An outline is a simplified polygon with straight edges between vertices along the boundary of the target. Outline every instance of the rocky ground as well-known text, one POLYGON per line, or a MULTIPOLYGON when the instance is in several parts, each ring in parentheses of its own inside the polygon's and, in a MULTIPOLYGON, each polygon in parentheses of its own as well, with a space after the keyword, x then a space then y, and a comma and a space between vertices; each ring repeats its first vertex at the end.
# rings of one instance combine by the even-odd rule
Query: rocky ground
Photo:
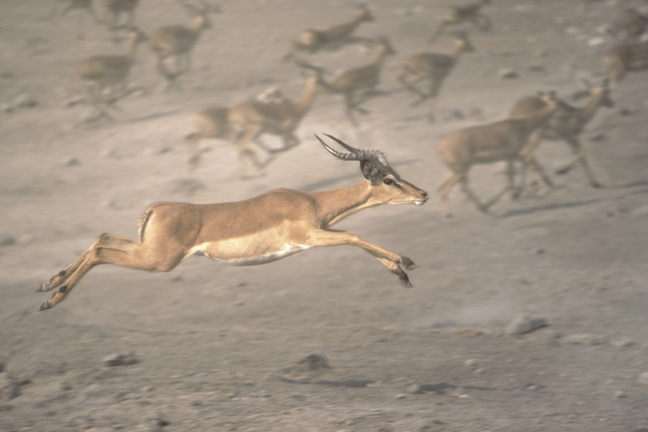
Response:
MULTIPOLYGON (((192 72, 181 78, 184 91, 166 93, 147 46, 140 47, 131 82, 140 89, 122 102, 113 122, 85 121, 91 112, 73 67, 82 59, 94 54, 123 52, 123 39, 117 46, 106 29, 74 10, 64 17, 48 18, 51 2, 43 0, 0 1, 0 147, 2 166, 0 173, 0 431, 332 431, 433 432, 498 431, 648 431, 648 335, 646 331, 648 218, 647 127, 648 99, 643 72, 632 74, 612 89, 616 107, 601 110, 582 136, 589 160, 603 188, 591 189, 580 168, 554 180, 560 187, 541 196, 530 193, 519 201, 502 200, 489 215, 480 214, 458 189, 450 196, 456 218, 446 219, 434 192, 448 171, 438 161, 434 145, 450 131, 503 118, 517 99, 540 90, 555 90, 566 99, 582 90, 582 77, 598 83, 599 57, 610 42, 604 31, 616 10, 626 6, 646 7, 638 1, 496 0, 484 10, 493 20, 492 32, 469 29, 477 52, 464 56, 443 87, 436 123, 427 122, 424 107, 408 108, 412 98, 396 79, 401 64, 409 55, 426 50, 452 51, 450 37, 429 46, 426 41, 451 1, 377 0, 369 2, 377 21, 360 26, 359 35, 388 35, 398 53, 387 60, 381 86, 390 93, 366 104, 371 111, 356 129, 345 119, 340 96, 321 95, 297 131, 303 142, 269 166, 266 175, 238 180, 235 149, 225 141, 205 140, 204 164, 190 173, 182 138, 192 130, 191 113, 208 105, 230 106, 277 85, 292 99, 300 93, 305 78, 292 64, 280 61, 291 39, 307 27, 322 28, 350 17, 353 6, 341 1, 260 0, 222 3, 223 11, 196 45, 192 72), (311 134, 330 133, 356 146, 382 149, 402 176, 433 195, 425 206, 381 207, 359 213, 338 226, 413 259, 421 267, 410 274, 415 288, 405 289, 367 253, 346 247, 314 249, 262 267, 227 267, 197 256, 189 259, 171 273, 155 274, 102 265, 88 274, 65 302, 45 313, 37 308, 49 295, 33 291, 71 262, 104 232, 135 238, 138 216, 153 201, 223 202, 248 198, 278 186, 315 191, 341 187, 363 180, 356 165, 340 162, 323 151, 311 134), (533 331, 517 335, 515 324, 532 324, 533 331)), ((189 16, 172 0, 142 0, 137 23, 147 33, 164 24, 189 22, 189 16)), ((308 58, 329 70, 368 63, 374 55, 370 49, 350 47, 308 58)), ((471 180, 480 197, 494 193, 505 181, 502 164, 475 167, 471 180)), ((546 142, 538 159, 552 172, 571 157, 564 143, 546 142)))

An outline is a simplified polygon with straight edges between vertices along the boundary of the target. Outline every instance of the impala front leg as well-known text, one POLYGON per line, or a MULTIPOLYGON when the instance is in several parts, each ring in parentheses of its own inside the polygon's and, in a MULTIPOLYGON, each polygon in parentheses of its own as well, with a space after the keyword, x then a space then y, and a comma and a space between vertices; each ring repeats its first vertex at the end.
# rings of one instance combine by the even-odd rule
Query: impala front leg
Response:
POLYGON ((401 284, 406 287, 411 287, 412 285, 406 273, 400 267, 400 265, 404 266, 406 270, 413 270, 419 267, 409 258, 382 248, 367 241, 361 238, 356 233, 327 230, 318 230, 310 234, 307 242, 309 246, 315 247, 319 246, 323 247, 328 246, 348 245, 357 246, 362 248, 368 252, 389 269, 389 271, 397 275, 401 284))

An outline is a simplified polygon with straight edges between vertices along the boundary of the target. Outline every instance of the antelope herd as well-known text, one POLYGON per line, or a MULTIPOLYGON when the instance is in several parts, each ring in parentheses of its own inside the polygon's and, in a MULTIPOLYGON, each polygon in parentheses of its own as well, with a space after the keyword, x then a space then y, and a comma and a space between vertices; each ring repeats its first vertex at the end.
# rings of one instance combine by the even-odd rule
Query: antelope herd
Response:
MULTIPOLYGON (((359 150, 331 136, 347 153, 338 152, 317 137, 326 150, 341 160, 358 161, 366 181, 344 189, 322 192, 307 192, 279 189, 239 203, 196 205, 164 202, 151 205, 141 218, 139 239, 127 239, 106 234, 68 267, 38 289, 45 292, 63 284, 51 300, 40 307, 47 310, 65 298, 81 277, 97 264, 110 264, 152 271, 170 271, 190 254, 202 254, 226 263, 243 265, 270 262, 313 246, 356 245, 368 251, 400 279, 402 285, 411 286, 405 271, 417 268, 411 260, 364 241, 354 234, 329 230, 330 226, 356 211, 380 204, 424 204, 429 195, 401 178, 378 150, 359 150)), ((610 20, 609 31, 613 45, 601 57, 603 80, 593 84, 585 80, 589 97, 583 105, 574 107, 550 91, 520 99, 502 120, 452 131, 436 144, 438 159, 451 171, 436 191, 447 216, 452 216, 448 195, 457 184, 479 211, 486 213, 508 191, 515 200, 525 191, 527 177, 534 175, 533 184, 541 194, 555 185, 536 156, 542 139, 563 140, 573 153, 573 159, 555 174, 565 174, 579 164, 592 187, 601 187, 588 162, 580 137, 600 107, 614 107, 611 88, 630 72, 648 70, 648 16, 635 9, 623 9, 610 20), (487 201, 480 200, 469 184, 469 172, 474 165, 505 162, 506 185, 487 201)), ((239 175, 244 178, 250 163, 256 172, 263 172, 278 155, 294 148, 300 143, 298 128, 320 95, 340 95, 344 101, 343 113, 354 128, 359 126, 357 114, 370 114, 364 104, 376 97, 396 93, 379 87, 390 60, 397 52, 389 36, 359 36, 360 25, 377 21, 369 5, 356 5, 351 18, 323 30, 305 29, 290 44, 282 59, 296 65, 295 71, 306 72, 301 94, 291 99, 276 87, 257 97, 226 106, 219 104, 203 108, 194 114, 195 130, 185 137, 191 170, 201 165, 201 140, 218 139, 231 143, 238 153, 239 175), (372 53, 373 61, 345 69, 333 76, 300 55, 314 56, 323 51, 344 51, 348 45, 360 45, 372 53), (261 139, 266 135, 277 135, 282 145, 269 145, 261 139)), ((91 0, 54 0, 53 17, 77 10, 104 25, 114 34, 127 29, 127 44, 122 54, 96 55, 79 62, 76 71, 87 87, 87 102, 98 112, 97 118, 111 118, 109 111, 133 91, 128 87, 128 77, 136 58, 137 47, 147 40, 155 59, 155 69, 167 83, 165 91, 182 91, 178 78, 191 71, 192 52, 211 25, 210 16, 221 12, 219 5, 200 0, 199 4, 176 0, 191 16, 191 24, 161 26, 148 35, 134 25, 140 0, 100 0, 102 13, 96 14, 91 0)), ((417 97, 411 104, 412 109, 428 101, 427 120, 436 121, 436 104, 442 85, 461 64, 462 55, 476 51, 472 40, 497 29, 483 10, 497 1, 477 0, 449 7, 426 42, 432 43, 444 36, 453 40, 455 49, 447 53, 427 50, 411 55, 400 65, 397 79, 406 93, 417 97)))

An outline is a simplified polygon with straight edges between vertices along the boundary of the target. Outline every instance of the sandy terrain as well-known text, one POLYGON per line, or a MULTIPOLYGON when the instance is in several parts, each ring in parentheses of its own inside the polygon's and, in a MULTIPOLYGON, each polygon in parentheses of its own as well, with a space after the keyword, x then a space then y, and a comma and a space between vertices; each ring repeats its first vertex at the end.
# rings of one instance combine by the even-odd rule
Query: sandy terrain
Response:
MULTIPOLYGON (((371 111, 356 129, 344 118, 341 96, 321 95, 297 131, 303 142, 268 166, 267 174, 242 181, 236 177, 236 149, 225 141, 205 140, 204 164, 190 173, 182 137, 192 131, 192 112, 209 105, 230 106, 277 85, 292 99, 300 93, 305 78, 294 65, 280 61, 291 39, 307 27, 321 28, 348 19, 353 9, 344 1, 272 0, 226 1, 196 46, 192 71, 181 78, 184 91, 165 93, 148 46, 140 47, 130 83, 145 89, 122 101, 114 122, 84 123, 92 109, 81 102, 84 87, 74 73, 75 64, 89 55, 124 52, 107 30, 76 11, 49 20, 50 0, 3 0, 0 4, 0 146, 2 165, 0 172, 0 431, 316 431, 449 432, 482 431, 648 431, 648 386, 638 378, 648 371, 647 293, 648 199, 648 95, 643 72, 630 75, 614 89, 615 108, 601 109, 583 135, 588 158, 604 189, 590 188, 580 167, 554 180, 560 187, 546 194, 497 204, 490 215, 480 214, 458 189, 450 195, 456 218, 446 220, 434 191, 447 173, 434 152, 439 139, 453 130, 503 118, 517 99, 540 90, 557 90, 565 99, 581 89, 580 78, 598 82, 599 57, 609 42, 600 33, 618 7, 644 5, 638 1, 496 0, 484 10, 494 23, 490 33, 469 29, 477 52, 465 55, 442 90, 438 122, 427 122, 424 107, 409 108, 412 99, 396 79, 402 61, 423 50, 451 51, 452 40, 444 37, 431 47, 425 43, 450 1, 371 0, 376 22, 361 25, 359 35, 388 35, 399 54, 388 59, 381 86, 391 94, 365 104, 371 111), (314 249, 265 266, 228 267, 194 256, 170 273, 146 273, 105 265, 92 270, 63 304, 43 313, 37 308, 51 294, 34 292, 35 288, 65 267, 105 232, 136 238, 137 219, 148 204, 163 200, 203 203, 241 200, 278 187, 312 190, 340 188, 363 180, 356 164, 333 159, 311 136, 321 132, 333 134, 358 147, 382 149, 402 176, 433 195, 425 206, 380 207, 357 214, 335 227, 354 231, 371 242, 411 257, 421 268, 409 273, 415 288, 406 289, 366 252, 348 247, 314 249), (507 324, 523 313, 546 320, 547 326, 519 337, 504 335, 507 324), (104 360, 115 353, 131 364, 111 367, 104 360), (497 75, 504 68, 515 70, 518 78, 504 79, 497 75)), ((163 24, 188 23, 191 18, 172 0, 143 0, 136 21, 147 34, 163 24)), ((309 60, 330 70, 369 63, 372 50, 350 46, 337 52, 312 55, 309 60)), ((492 195, 505 181, 502 164, 476 167, 471 178, 479 196, 492 195)), ((569 149, 562 143, 546 142, 538 158, 552 172, 569 161, 569 149)))

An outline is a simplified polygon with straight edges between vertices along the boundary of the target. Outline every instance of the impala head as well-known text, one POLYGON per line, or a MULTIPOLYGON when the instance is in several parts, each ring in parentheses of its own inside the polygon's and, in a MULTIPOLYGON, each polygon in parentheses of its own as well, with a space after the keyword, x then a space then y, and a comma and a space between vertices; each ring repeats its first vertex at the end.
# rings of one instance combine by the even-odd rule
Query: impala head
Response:
POLYGON ((474 52, 476 51, 467 33, 465 32, 460 32, 456 34, 455 42, 455 46, 462 52, 474 52))
POLYGON ((137 43, 144 42, 148 40, 148 36, 143 32, 136 27, 131 27, 129 31, 129 37, 135 41, 137 43))
POLYGON ((383 55, 396 55, 397 53, 396 51, 391 44, 390 40, 386 37, 385 36, 381 36, 376 39, 376 44, 378 48, 378 50, 382 51, 383 55))
POLYGON ((600 101, 599 105, 604 107, 611 108, 615 107, 615 103, 610 94, 611 90, 609 86, 610 82, 610 78, 605 78, 602 83, 602 84, 597 86, 590 83, 588 80, 584 79, 582 81, 589 91, 591 95, 595 97, 600 101))
POLYGON ((356 15, 356 19, 360 22, 372 22, 375 20, 369 8, 365 5, 359 5, 357 6, 356 15))
POLYGON ((427 201, 428 197, 427 193, 401 178, 399 174, 390 166, 384 154, 377 150, 367 150, 357 149, 330 135, 324 134, 350 152, 346 153, 339 152, 328 146, 319 136, 314 135, 324 147, 328 151, 339 159, 350 161, 359 161, 362 174, 367 180, 376 190, 375 194, 384 204, 411 204, 422 205, 427 201))

